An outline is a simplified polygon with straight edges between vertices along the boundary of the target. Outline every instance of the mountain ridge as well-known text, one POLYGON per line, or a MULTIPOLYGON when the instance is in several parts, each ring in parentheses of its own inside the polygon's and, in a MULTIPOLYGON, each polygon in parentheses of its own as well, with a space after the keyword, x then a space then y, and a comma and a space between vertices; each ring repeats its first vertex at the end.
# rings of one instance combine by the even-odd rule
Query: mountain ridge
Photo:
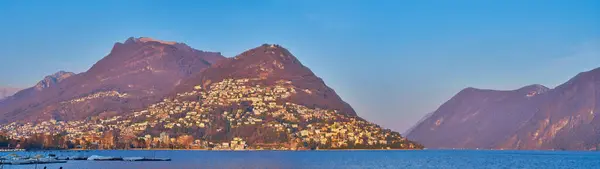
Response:
POLYGON ((5 98, 9 97, 21 90, 21 88, 9 87, 0 87, 0 102, 5 98))
POLYGON ((189 46, 179 43, 143 38, 130 38, 124 43, 116 43, 111 53, 95 64, 87 71, 68 78, 39 92, 59 99, 41 100, 30 110, 16 109, 13 115, 32 115, 38 120, 34 123, 23 123, 28 121, 0 124, 0 129, 12 137, 19 138, 37 133, 61 134, 73 143, 99 142, 96 148, 130 148, 169 147, 175 145, 192 146, 191 141, 198 147, 210 149, 276 149, 280 150, 333 149, 423 149, 420 144, 406 139, 396 132, 360 118, 348 103, 344 101, 318 77, 285 48, 274 44, 264 44, 246 51, 232 58, 224 58, 207 65, 208 60, 202 58, 216 54, 193 50, 189 46), (162 88, 161 92, 152 90, 162 83, 175 84, 162 88), (158 59, 162 64, 146 64, 158 59), (166 70, 170 70, 168 76, 161 76, 166 70), (188 69, 198 65, 204 65, 197 69, 188 69), (133 82, 143 86, 136 89, 133 82), (41 115, 35 111, 42 107, 41 115), (204 53, 203 57, 195 57, 200 53, 204 53), (143 72, 152 72, 150 77, 143 72), (50 118, 39 117, 50 114, 50 118), (173 75, 182 77, 174 80, 173 75), (186 63, 195 63, 190 65, 180 65, 186 63), (87 94, 80 89, 87 89, 87 94), (39 130, 31 131, 32 127, 39 130))
POLYGON ((214 62, 224 58, 220 53, 199 51, 179 42, 175 44, 152 41, 131 37, 124 43, 119 42, 115 43, 110 53, 101 59, 86 71, 78 74, 63 72, 57 73, 58 78, 48 76, 32 89, 26 89, 0 103, 0 116, 4 122, 15 120, 35 121, 41 119, 55 118, 60 119, 78 119, 98 114, 113 114, 141 107, 156 101, 174 87, 181 80, 208 67, 214 62), (109 99, 97 99, 99 98, 111 98, 109 99))
POLYGON ((497 149, 566 149, 585 150, 594 149, 600 144, 600 140, 593 139, 599 135, 593 133, 600 130, 600 118, 595 117, 596 106, 600 101, 597 97, 600 79, 600 67, 592 70, 579 73, 564 83, 552 89, 539 85, 530 85, 514 90, 478 90, 474 88, 468 88, 464 89, 442 105, 427 119, 416 125, 416 129, 410 132, 406 137, 418 141, 431 148, 474 148, 497 149))
MULTIPOLYGON (((263 44, 263 45, 250 49, 232 58, 228 58, 216 63, 197 77, 192 78, 188 81, 201 81, 205 89, 213 82, 217 82, 227 78, 245 78, 254 77, 253 75, 258 74, 261 80, 260 85, 269 85, 277 83, 280 80, 288 80, 292 83, 297 84, 299 89, 304 91, 291 98, 294 102, 301 104, 315 104, 309 106, 314 107, 328 108, 331 107, 354 116, 356 116, 356 112, 336 94, 334 90, 328 87, 322 79, 318 77, 309 69, 302 64, 298 59, 282 46, 274 44, 263 44)), ((192 85, 184 83, 179 88, 179 90, 191 89, 192 85)))
POLYGON ((42 90, 58 83, 76 74, 72 72, 59 71, 51 75, 46 76, 44 79, 37 83, 34 87, 37 90, 42 90))

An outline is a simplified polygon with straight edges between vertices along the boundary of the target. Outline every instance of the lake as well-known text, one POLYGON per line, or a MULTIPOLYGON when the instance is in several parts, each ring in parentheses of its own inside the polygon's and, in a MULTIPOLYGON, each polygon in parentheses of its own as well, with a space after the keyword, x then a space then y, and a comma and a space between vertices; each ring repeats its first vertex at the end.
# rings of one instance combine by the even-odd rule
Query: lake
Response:
MULTIPOLYGON (((59 156, 90 155, 119 156, 123 157, 132 156, 158 157, 171 158, 173 161, 139 162, 109 161, 71 161, 59 164, 41 164, 36 167, 40 169, 45 166, 49 169, 57 169, 61 167, 65 169, 186 169, 209 168, 225 168, 229 169, 244 168, 283 168, 287 169, 304 168, 320 168, 325 169, 338 168, 455 168, 459 169, 474 168, 600 168, 600 152, 578 151, 503 151, 481 150, 430 150, 416 151, 410 150, 404 151, 400 150, 350 151, 220 151, 152 150, 109 150, 105 151, 56 151, 34 152, 16 152, 21 155, 29 155, 55 153, 59 156)), ((35 165, 7 165, 2 169, 34 169, 35 165)), ((0 152, 3 157, 11 152, 0 152)))

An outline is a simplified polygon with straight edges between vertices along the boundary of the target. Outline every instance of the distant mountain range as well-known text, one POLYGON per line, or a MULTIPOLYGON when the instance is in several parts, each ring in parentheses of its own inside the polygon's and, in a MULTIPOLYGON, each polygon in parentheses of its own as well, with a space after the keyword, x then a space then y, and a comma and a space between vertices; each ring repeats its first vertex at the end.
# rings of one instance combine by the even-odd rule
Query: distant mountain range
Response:
POLYGON ((553 89, 548 88, 541 85, 531 85, 515 90, 506 91, 488 90, 472 88, 467 88, 461 91, 437 109, 434 113, 418 124, 406 136, 423 144, 429 148, 447 148, 518 149, 593 150, 600 146, 600 90, 600 68, 586 72, 580 73, 565 83, 560 85, 553 89))
POLYGON ((12 95, 22 89, 11 87, 0 87, 0 100, 1 100, 7 97, 12 96, 12 95))
POLYGON ((46 77, 33 87, 19 92, 0 103, 0 122, 7 122, 21 120, 31 121, 47 119, 71 120, 84 118, 97 115, 112 115, 141 108, 160 99, 169 92, 185 78, 208 67, 217 61, 224 58, 220 53, 200 51, 192 48, 182 43, 160 41, 149 38, 129 38, 123 43, 116 43, 110 53, 91 67, 88 71, 78 74, 62 71, 46 77))
POLYGON ((159 147, 175 144, 167 137, 196 138, 197 145, 220 149, 234 148, 233 144, 261 148, 367 148, 418 149, 422 146, 403 137, 397 132, 382 128, 359 117, 349 104, 345 102, 317 76, 286 49, 278 45, 264 44, 227 59, 219 53, 196 50, 182 43, 163 41, 143 37, 127 39, 124 43, 116 43, 110 53, 85 72, 77 74, 62 71, 49 76, 34 86, 17 93, 0 102, 0 129, 17 138, 39 133, 58 133, 77 143, 89 142, 101 138, 121 138, 116 140, 96 140, 106 147, 125 146, 141 145, 136 138, 144 138, 146 146, 159 147), (126 142, 117 144, 118 140, 126 142))

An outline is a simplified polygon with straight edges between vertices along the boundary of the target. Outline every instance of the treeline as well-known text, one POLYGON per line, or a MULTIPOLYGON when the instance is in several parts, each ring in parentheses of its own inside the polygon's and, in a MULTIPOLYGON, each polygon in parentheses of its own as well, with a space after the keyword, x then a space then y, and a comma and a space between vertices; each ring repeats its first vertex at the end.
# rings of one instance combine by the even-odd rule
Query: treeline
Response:
POLYGON ((66 148, 64 136, 58 135, 54 135, 36 134, 28 138, 18 139, 11 139, 5 135, 0 134, 0 148, 7 149, 24 149, 29 150, 52 149, 62 149, 66 148))
POLYGON ((378 143, 372 144, 356 144, 353 142, 348 142, 342 145, 334 146, 331 141, 328 141, 324 144, 321 143, 313 140, 311 140, 307 142, 302 142, 302 144, 300 144, 303 148, 315 150, 313 149, 389 149, 422 149, 425 147, 424 146, 406 141, 395 142, 388 144, 382 144, 378 143))
POLYGON ((65 135, 57 134, 54 135, 38 134, 33 135, 27 138, 19 139, 11 139, 5 135, 0 135, 0 149, 15 149, 38 150, 49 150, 72 149, 122 149, 145 148, 157 148, 180 149, 205 148, 209 145, 194 144, 194 138, 188 135, 184 135, 167 140, 146 140, 138 137, 122 136, 115 132, 107 132, 101 137, 85 137, 69 140, 65 135))
POLYGON ((0 148, 14 148, 17 143, 18 143, 17 140, 14 140, 10 139, 7 137, 3 135, 0 135, 0 148))

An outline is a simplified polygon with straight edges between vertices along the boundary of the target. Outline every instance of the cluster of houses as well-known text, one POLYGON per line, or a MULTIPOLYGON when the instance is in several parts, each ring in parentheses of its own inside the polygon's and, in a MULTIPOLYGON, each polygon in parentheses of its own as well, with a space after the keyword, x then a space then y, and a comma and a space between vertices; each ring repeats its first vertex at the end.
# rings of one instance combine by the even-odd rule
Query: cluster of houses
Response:
POLYGON ((78 98, 63 102, 61 103, 70 103, 72 104, 82 102, 89 100, 101 98, 106 97, 113 97, 124 98, 128 96, 128 94, 126 93, 121 93, 117 91, 100 91, 102 92, 98 92, 79 98, 78 98))
MULTIPOLYGON (((89 119, 78 121, 61 121, 51 120, 36 124, 28 123, 24 124, 14 123, 0 126, 0 130, 15 138, 27 137, 32 134, 43 133, 53 134, 60 133, 67 133, 67 138, 73 140, 91 140, 98 139, 108 131, 119 131, 123 135, 135 135, 149 147, 176 143, 184 148, 210 148, 216 150, 229 150, 256 149, 264 143, 254 142, 246 142, 243 138, 238 136, 226 141, 209 140, 183 133, 168 133, 164 131, 157 135, 152 135, 147 131, 158 128, 167 131, 174 128, 192 128, 218 132, 226 128, 235 128, 243 126, 250 126, 268 128, 286 134, 288 141, 276 147, 283 149, 296 149, 311 144, 321 145, 325 148, 351 148, 356 145, 401 148, 414 148, 414 145, 403 138, 396 132, 385 130, 374 124, 353 116, 348 116, 335 110, 320 109, 283 101, 297 92, 313 93, 308 89, 298 89, 289 81, 280 80, 273 85, 267 86, 261 83, 254 83, 261 79, 226 79, 220 82, 213 83, 206 89, 200 86, 195 86, 193 90, 183 93, 178 93, 176 97, 164 99, 160 102, 150 105, 146 109, 122 115, 99 119, 89 119), (225 109, 232 105, 239 105, 243 102, 250 103, 251 109, 225 109), (226 121, 225 126, 215 123, 217 119, 226 121)), ((109 95, 126 98, 126 94, 115 92, 96 93, 94 97, 109 95)))
POLYGON ((55 134, 63 132, 67 133, 67 137, 73 138, 80 137, 84 135, 98 135, 102 134, 102 130, 107 127, 100 124, 90 123, 83 121, 59 121, 52 119, 47 121, 36 124, 30 122, 22 124, 15 122, 3 125, 0 125, 0 131, 7 135, 11 138, 15 139, 28 138, 33 135, 38 134, 55 134))

